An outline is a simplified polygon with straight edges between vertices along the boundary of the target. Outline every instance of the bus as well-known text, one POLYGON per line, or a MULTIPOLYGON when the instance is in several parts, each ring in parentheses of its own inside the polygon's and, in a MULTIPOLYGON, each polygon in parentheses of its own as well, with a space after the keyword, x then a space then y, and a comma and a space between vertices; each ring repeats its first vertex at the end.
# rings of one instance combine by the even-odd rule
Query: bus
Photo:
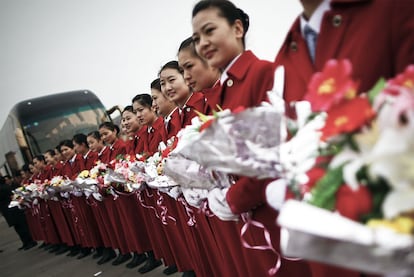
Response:
POLYGON ((92 131, 97 130, 100 123, 111 120, 110 115, 106 110, 104 106, 96 95, 92 92, 88 90, 77 90, 68 92, 58 93, 26 100, 18 103, 12 108, 0 132, 0 171, 2 175, 6 175, 15 176, 24 164, 31 162, 33 157, 36 155, 44 153, 49 149, 53 149, 63 140, 72 138, 75 133, 82 133, 86 134, 92 131))

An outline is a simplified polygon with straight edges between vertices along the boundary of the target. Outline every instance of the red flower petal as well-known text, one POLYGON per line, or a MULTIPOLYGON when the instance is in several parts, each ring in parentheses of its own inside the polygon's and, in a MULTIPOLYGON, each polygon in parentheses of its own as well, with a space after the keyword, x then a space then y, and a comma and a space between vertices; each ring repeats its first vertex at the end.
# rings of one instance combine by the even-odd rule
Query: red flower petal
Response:
POLYGON ((305 96, 305 99, 312 103, 312 110, 315 112, 329 110, 331 107, 344 99, 351 99, 355 97, 358 86, 358 84, 351 79, 352 67, 349 60, 329 60, 325 65, 322 72, 319 72, 313 75, 308 86, 308 91, 305 96))
POLYGON ((322 140, 325 140, 330 137, 340 134, 354 131, 360 128, 367 123, 374 117, 375 113, 370 104, 368 99, 364 97, 360 97, 344 102, 328 111, 328 116, 325 125, 322 130, 322 140))
POLYGON ((336 203, 335 207, 338 212, 342 215, 353 220, 358 221, 361 215, 369 213, 372 209, 372 196, 370 191, 364 186, 359 186, 357 190, 352 190, 348 185, 344 184, 337 190, 336 196, 336 203))

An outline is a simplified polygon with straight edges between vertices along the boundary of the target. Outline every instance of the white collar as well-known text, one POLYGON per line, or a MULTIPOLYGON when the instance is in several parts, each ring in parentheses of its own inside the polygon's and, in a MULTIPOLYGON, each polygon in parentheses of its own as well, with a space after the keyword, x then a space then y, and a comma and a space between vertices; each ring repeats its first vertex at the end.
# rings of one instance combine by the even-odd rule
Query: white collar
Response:
POLYGON ((171 120, 172 116, 172 115, 178 107, 175 107, 165 118, 164 116, 164 121, 167 122, 169 122, 171 120))
POLYGON ((107 146, 104 146, 98 154, 100 157, 102 154, 105 150, 107 146))
POLYGON ((241 52, 240 54, 235 57, 228 65, 223 71, 221 74, 220 79, 220 83, 221 85, 227 80, 228 76, 227 72, 238 59, 242 54, 241 52))
POLYGON ((91 151, 92 150, 88 150, 88 152, 82 157, 85 159, 86 159, 91 151))
POLYGON ((77 154, 76 154, 68 161, 71 163, 73 163, 75 161, 77 154))
POLYGON ((330 0, 323 0, 311 16, 308 21, 305 19, 303 15, 300 18, 300 23, 302 36, 304 37, 304 29, 307 24, 313 31, 314 31, 318 34, 320 33, 321 23, 325 12, 330 10, 330 0))

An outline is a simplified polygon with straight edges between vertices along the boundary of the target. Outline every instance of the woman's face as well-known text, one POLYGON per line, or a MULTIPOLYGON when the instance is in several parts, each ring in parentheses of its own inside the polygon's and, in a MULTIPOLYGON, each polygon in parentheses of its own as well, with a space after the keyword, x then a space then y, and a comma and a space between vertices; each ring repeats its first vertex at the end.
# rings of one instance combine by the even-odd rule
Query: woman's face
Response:
POLYGON ((151 89, 151 93, 153 101, 153 107, 157 114, 163 117, 167 117, 176 106, 173 102, 166 97, 162 92, 156 89, 151 89))
POLYGON ((38 170, 34 165, 30 164, 29 167, 29 169, 32 174, 36 174, 40 172, 38 170))
POLYGON ((103 127, 99 129, 99 131, 100 135, 103 142, 109 145, 111 145, 115 142, 117 138, 117 134, 116 130, 112 130, 105 128, 107 127, 103 127))
POLYGON ((140 129, 141 125, 136 114, 130 111, 124 111, 122 115, 122 120, 125 131, 129 136, 133 135, 140 129))
POLYGON ((182 67, 184 71, 184 78, 187 84, 187 85, 191 87, 193 91, 200 91, 207 88, 213 87, 214 83, 218 80, 220 74, 218 69, 214 69, 199 57, 194 54, 192 48, 185 48, 178 53, 178 59, 180 67, 182 67))
POLYGON ((45 160, 48 165, 54 165, 56 161, 54 157, 52 156, 50 156, 52 155, 48 152, 44 154, 45 160))
POLYGON ((65 145, 64 145, 62 146, 61 146, 60 150, 62 155, 66 161, 71 159, 75 154, 75 153, 74 149, 69 147, 65 145))
POLYGON ((156 117, 155 113, 152 109, 152 107, 150 108, 142 105, 138 102, 136 100, 133 104, 134 111, 136 111, 136 114, 139 121, 141 125, 147 125, 151 126, 156 119, 156 117))
POLYGON ((162 91, 168 98, 179 106, 183 106, 186 102, 190 94, 190 88, 186 83, 182 74, 175 69, 170 68, 166 68, 160 72, 160 82, 162 91))
POLYGON ((88 145, 91 151, 98 152, 100 152, 104 146, 101 140, 99 140, 92 136, 88 136, 87 139, 88 145))
POLYGON ((73 141, 74 148, 73 148, 75 152, 75 153, 83 155, 87 153, 89 149, 83 144, 78 144, 77 142, 73 141))
POLYGON ((199 12, 192 18, 193 36, 193 40, 198 54, 207 61, 210 66, 223 70, 236 56, 243 52, 244 48, 242 40, 244 34, 242 22, 240 20, 236 20, 232 25, 229 24, 226 18, 219 16, 219 9, 212 7, 199 12))

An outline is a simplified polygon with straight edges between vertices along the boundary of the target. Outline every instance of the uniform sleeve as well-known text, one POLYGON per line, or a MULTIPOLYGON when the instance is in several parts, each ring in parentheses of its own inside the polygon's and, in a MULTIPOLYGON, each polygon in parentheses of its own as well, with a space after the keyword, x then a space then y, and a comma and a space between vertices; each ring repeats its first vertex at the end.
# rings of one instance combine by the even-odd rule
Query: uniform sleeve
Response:
POLYGON ((252 178, 245 177, 241 177, 235 184, 230 187, 226 195, 226 199, 229 205, 232 212, 238 214, 252 210, 266 203, 266 196, 265 192, 267 186, 270 181, 269 179, 259 180, 252 178))
POLYGON ((392 13, 391 18, 393 41, 393 54, 395 58, 395 74, 403 72, 408 64, 414 64, 414 5, 411 1, 398 0, 400 1, 393 1, 393 15, 392 13))

